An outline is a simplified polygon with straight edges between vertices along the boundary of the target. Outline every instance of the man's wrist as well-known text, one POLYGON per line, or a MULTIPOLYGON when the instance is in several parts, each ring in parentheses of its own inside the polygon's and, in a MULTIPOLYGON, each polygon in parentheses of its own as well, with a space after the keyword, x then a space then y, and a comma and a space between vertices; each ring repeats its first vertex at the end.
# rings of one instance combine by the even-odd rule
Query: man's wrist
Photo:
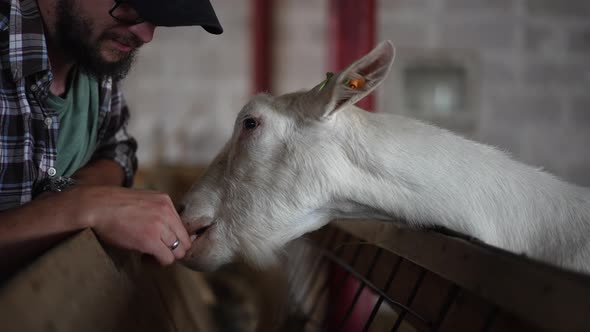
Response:
POLYGON ((32 197, 36 197, 41 194, 47 192, 61 192, 77 184, 76 180, 69 177, 59 176, 53 176, 44 179, 36 186, 32 197))
POLYGON ((124 173, 122 167, 117 163, 112 160, 103 159, 99 159, 91 162, 74 173, 72 177, 81 184, 94 185, 103 185, 122 186, 124 181, 124 173))

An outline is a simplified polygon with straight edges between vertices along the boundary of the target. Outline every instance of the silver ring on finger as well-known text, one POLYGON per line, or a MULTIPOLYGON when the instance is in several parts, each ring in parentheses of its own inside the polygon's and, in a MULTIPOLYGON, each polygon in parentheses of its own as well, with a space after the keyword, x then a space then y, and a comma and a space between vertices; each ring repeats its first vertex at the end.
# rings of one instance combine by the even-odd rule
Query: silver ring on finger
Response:
POLYGON ((180 243, 180 240, 177 238, 169 247, 170 250, 173 251, 178 247, 179 247, 180 243))

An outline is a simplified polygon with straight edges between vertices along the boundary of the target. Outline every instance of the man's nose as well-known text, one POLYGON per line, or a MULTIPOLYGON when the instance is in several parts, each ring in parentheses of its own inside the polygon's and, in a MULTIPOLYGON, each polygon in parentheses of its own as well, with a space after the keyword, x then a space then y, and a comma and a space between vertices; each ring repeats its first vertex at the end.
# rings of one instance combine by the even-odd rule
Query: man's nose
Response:
POLYGON ((137 37, 144 43, 149 43, 153 38, 156 26, 154 24, 147 22, 141 22, 143 23, 133 25, 128 28, 130 32, 131 32, 137 37))

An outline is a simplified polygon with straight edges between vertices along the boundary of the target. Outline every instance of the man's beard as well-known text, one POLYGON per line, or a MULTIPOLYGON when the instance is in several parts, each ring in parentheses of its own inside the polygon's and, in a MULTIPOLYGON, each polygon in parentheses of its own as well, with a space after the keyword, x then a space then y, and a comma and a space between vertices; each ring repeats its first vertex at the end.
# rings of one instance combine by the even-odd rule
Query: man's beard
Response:
MULTIPOLYGON (((94 35, 94 28, 91 22, 83 17, 77 17, 73 11, 73 0, 60 0, 57 5, 56 11, 57 15, 56 30, 54 38, 57 42, 67 60, 75 62, 79 70, 86 73, 100 81, 108 77, 112 77, 115 81, 123 79, 126 76, 134 62, 137 48, 142 45, 142 42, 134 36, 128 38, 124 38, 114 33, 108 31, 101 34, 97 40, 93 42, 89 38, 94 35), (116 61, 108 61, 103 58, 100 51, 101 42, 112 39, 117 40, 134 48, 132 51, 124 53, 120 59, 116 61)), ((113 49, 112 53, 121 52, 113 49)))

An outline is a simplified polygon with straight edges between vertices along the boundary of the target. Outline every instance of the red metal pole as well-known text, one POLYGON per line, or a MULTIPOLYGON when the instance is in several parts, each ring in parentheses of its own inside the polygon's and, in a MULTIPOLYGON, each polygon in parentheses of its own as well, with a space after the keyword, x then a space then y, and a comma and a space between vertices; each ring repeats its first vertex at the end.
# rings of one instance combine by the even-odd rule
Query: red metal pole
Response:
MULTIPOLYGON (((371 50, 375 46, 376 30, 376 0, 329 0, 329 60, 328 67, 330 71, 339 71, 371 50)), ((328 318, 327 331, 350 332, 361 331, 370 316, 372 309, 376 302, 376 296, 366 288, 362 290, 360 281, 346 273, 343 269, 334 266, 331 270, 330 280, 331 279, 329 300, 333 315, 328 318), (347 321, 342 320, 349 314, 347 321), (356 294, 360 291, 355 303, 356 294)), ((356 104, 368 111, 374 111, 375 99, 373 95, 369 95, 356 104)))
MULTIPOLYGON (((329 60, 328 67, 330 71, 340 71, 346 66, 367 53, 375 46, 376 30, 376 0, 329 0, 329 60)), ((374 111, 374 95, 369 95, 359 102, 358 106, 370 111, 374 111)))
POLYGON ((272 82, 271 84, 272 62, 272 48, 271 44, 272 38, 272 10, 273 0, 252 0, 252 9, 251 22, 253 38, 252 49, 253 73, 252 93, 267 92, 271 92, 272 82))

